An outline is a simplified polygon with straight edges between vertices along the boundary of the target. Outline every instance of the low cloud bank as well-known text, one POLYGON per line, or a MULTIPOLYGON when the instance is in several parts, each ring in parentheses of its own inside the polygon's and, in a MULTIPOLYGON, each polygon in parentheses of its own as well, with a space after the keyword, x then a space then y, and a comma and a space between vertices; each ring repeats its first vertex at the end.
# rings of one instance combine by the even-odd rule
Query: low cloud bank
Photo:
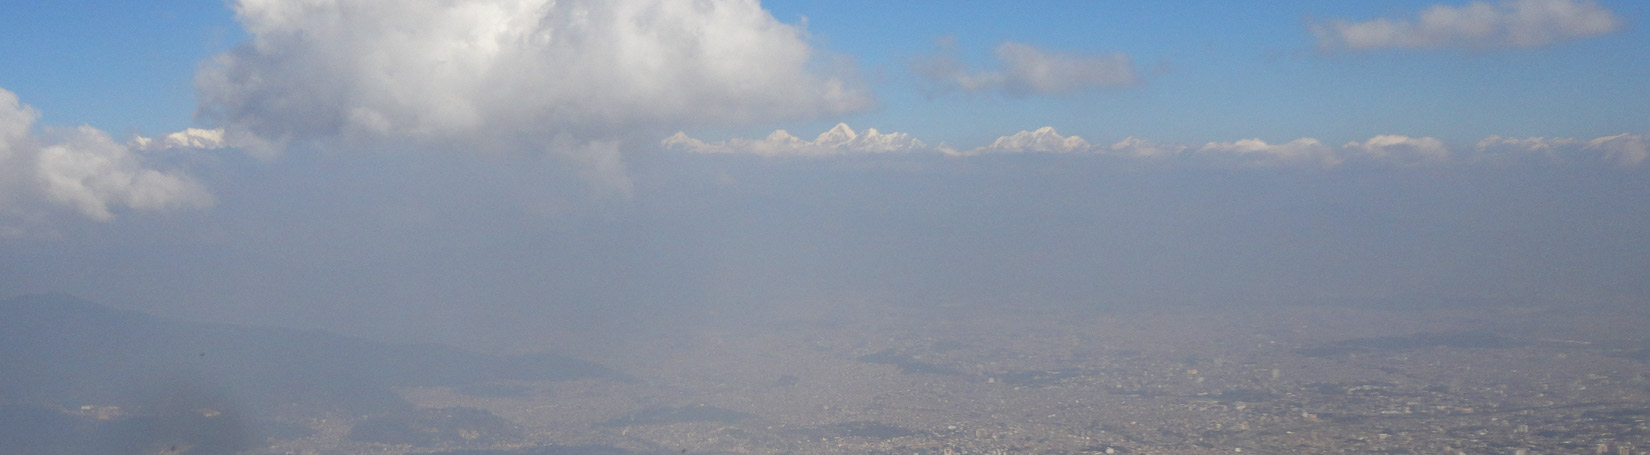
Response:
POLYGON ((1061 135, 1053 126, 1023 131, 995 139, 991 144, 962 150, 943 143, 931 146, 902 132, 883 133, 874 128, 858 133, 843 123, 811 140, 802 140, 781 129, 762 139, 738 138, 709 142, 679 132, 660 142, 664 148, 705 154, 743 154, 770 157, 816 157, 899 153, 944 155, 958 157, 1009 154, 1084 154, 1147 161, 1168 161, 1189 165, 1244 168, 1284 166, 1327 169, 1350 165, 1389 167, 1420 167, 1531 160, 1546 164, 1602 163, 1625 168, 1637 168, 1650 159, 1650 144, 1643 135, 1626 133, 1592 139, 1570 138, 1510 138, 1491 135, 1470 148, 1452 147, 1435 138, 1387 134, 1334 146, 1309 137, 1273 144, 1258 138, 1211 142, 1200 145, 1161 143, 1130 136, 1109 145, 1097 145, 1077 135, 1061 135))
MULTIPOLYGON (((122 209, 138 211, 160 211, 204 208, 212 205, 215 199, 204 186, 183 170, 163 168, 143 152, 165 148, 217 148, 198 141, 191 141, 191 135, 200 135, 202 130, 192 130, 171 135, 159 144, 141 137, 131 145, 118 143, 107 133, 89 126, 70 128, 49 128, 43 137, 33 131, 39 111, 21 102, 14 93, 0 88, 0 214, 7 218, 36 218, 42 205, 68 208, 84 217, 100 221, 113 220, 122 209)), ((17 228, 6 227, 7 233, 17 228)))
POLYGON ((844 123, 840 123, 812 140, 801 139, 783 130, 778 130, 763 139, 746 139, 738 138, 715 142, 707 142, 687 136, 684 132, 680 132, 662 141, 662 146, 710 154, 751 154, 763 156, 830 156, 839 155, 911 152, 928 149, 926 144, 903 133, 881 133, 873 128, 858 133, 844 123))

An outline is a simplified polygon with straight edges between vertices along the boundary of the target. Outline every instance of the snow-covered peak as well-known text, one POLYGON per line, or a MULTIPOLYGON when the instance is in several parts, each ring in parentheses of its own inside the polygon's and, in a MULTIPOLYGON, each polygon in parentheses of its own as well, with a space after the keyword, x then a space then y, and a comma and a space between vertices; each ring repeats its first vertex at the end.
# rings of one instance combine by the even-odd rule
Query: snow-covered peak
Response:
POLYGON ((858 138, 860 135, 855 132, 845 123, 839 123, 826 132, 820 134, 814 141, 817 144, 843 144, 848 143, 858 138))
POLYGON ((1088 151, 1092 148, 1086 140, 1078 136, 1063 137, 1053 127, 1045 126, 1032 131, 1021 131, 1012 135, 1000 137, 989 146, 976 150, 977 153, 1026 152, 1057 153, 1064 153, 1088 151))
POLYGON ((926 145, 904 133, 881 133, 871 127, 860 134, 844 123, 839 123, 829 130, 820 134, 813 141, 807 141, 790 134, 784 130, 777 130, 765 138, 756 140, 739 138, 707 143, 679 133, 662 141, 662 145, 703 153, 742 153, 766 156, 823 156, 857 154, 910 152, 928 149, 926 145))

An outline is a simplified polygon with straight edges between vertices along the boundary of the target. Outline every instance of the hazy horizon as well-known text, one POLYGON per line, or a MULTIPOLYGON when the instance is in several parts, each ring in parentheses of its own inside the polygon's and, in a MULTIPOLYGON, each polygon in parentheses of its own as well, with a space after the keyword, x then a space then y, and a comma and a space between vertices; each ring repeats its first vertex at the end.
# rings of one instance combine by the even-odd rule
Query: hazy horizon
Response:
POLYGON ((52 455, 287 455, 344 454, 507 455, 792 454, 1635 453, 1650 443, 1650 102, 1650 3, 1621 0, 1425 0, 1322 2, 827 2, 796 0, 78 0, 0 3, 0 453, 52 455))
POLYGON ((393 2, 176 1, 139 4, 90 0, 73 5, 13 4, 0 19, 0 97, 0 297, 60 292, 168 318, 331 331, 377 339, 500 348, 554 329, 644 331, 795 312, 970 305, 1133 310, 1293 304, 1509 306, 1636 305, 1650 298, 1650 144, 1650 57, 1645 5, 1617 1, 1379 2, 1207 5, 1175 12, 1144 4, 1011 5, 835 4, 790 1, 620 2, 473 1, 410 5, 393 2))
POLYGON ((811 160, 661 156, 632 160, 634 174, 650 182, 624 200, 591 202, 555 195, 562 183, 529 181, 535 170, 478 168, 452 156, 378 157, 413 178, 348 180, 349 167, 326 167, 345 158, 288 158, 278 166, 310 168, 276 180, 244 172, 219 176, 218 206, 198 213, 138 214, 6 245, 3 288, 8 293, 66 292, 109 304, 181 319, 320 329, 395 341, 428 341, 476 345, 536 330, 610 324, 619 331, 643 322, 680 324, 803 305, 1031 305, 1111 309, 1359 302, 1370 305, 1423 305, 1419 300, 1488 302, 1492 307, 1642 302, 1650 288, 1640 278, 1650 267, 1650 214, 1630 207, 1650 203, 1650 186, 1639 171, 1518 166, 1446 169, 1226 170, 1118 167, 1111 158, 1011 156, 963 160, 945 157, 848 157, 811 160))

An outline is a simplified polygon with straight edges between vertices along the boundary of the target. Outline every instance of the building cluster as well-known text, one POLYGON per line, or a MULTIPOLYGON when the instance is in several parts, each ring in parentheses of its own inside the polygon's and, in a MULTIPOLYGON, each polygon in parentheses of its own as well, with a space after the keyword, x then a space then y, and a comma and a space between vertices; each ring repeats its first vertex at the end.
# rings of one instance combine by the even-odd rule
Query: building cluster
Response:
MULTIPOLYGON (((1650 444, 1650 367, 1639 349, 1650 348, 1630 327, 1634 322, 1618 315, 1439 309, 1403 312, 1335 307, 1285 307, 1237 310, 1120 311, 1022 310, 953 307, 793 320, 767 326, 708 328, 616 345, 608 351, 577 354, 616 366, 639 379, 631 382, 596 379, 528 384, 528 397, 477 397, 446 388, 411 388, 401 392, 418 406, 483 408, 522 427, 523 439, 487 447, 391 447, 338 442, 343 451, 433 453, 480 449, 532 453, 533 447, 601 447, 614 453, 901 454, 1304 454, 1359 453, 1432 454, 1638 454, 1650 444), (624 420, 648 410, 669 409, 674 419, 624 420)), ((269 453, 285 453, 310 442, 273 443, 269 453)))

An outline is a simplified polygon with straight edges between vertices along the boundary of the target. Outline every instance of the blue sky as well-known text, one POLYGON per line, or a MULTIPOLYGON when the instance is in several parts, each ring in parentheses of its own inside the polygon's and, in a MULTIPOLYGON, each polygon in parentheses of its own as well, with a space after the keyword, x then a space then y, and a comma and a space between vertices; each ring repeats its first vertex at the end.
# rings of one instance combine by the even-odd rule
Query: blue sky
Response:
MULTIPOLYGON (((1167 5, 1133 2, 1070 2, 981 4, 781 1, 762 4, 780 21, 797 25, 804 17, 815 49, 855 59, 880 103, 870 111, 797 122, 744 126, 739 133, 779 126, 810 134, 843 120, 854 126, 907 131, 929 140, 974 145, 1014 131, 1052 125, 1067 133, 1113 141, 1129 135, 1190 143, 1256 137, 1277 141, 1310 136, 1333 142, 1363 139, 1378 134, 1402 134, 1471 142, 1485 136, 1599 136, 1647 129, 1650 69, 1650 37, 1638 23, 1646 8, 1635 2, 1601 2, 1626 23, 1617 32, 1530 48, 1317 53, 1308 20, 1413 18, 1431 2, 1268 2, 1262 5, 1203 2, 1167 5), (955 39, 955 54, 977 68, 992 65, 991 50, 1007 40, 1075 54, 1125 53, 1133 59, 1145 82, 1136 86, 1087 90, 1055 96, 929 96, 918 89, 921 81, 909 71, 910 61, 936 52, 943 37, 955 39)), ((107 2, 87 0, 67 3, 7 2, 0 29, 0 52, 10 64, 0 68, 0 85, 42 111, 42 125, 88 124, 120 135, 132 132, 153 135, 206 125, 195 119, 194 78, 198 64, 246 40, 228 5, 218 1, 107 2)))
MULTIPOLYGON (((1469 142, 1488 135, 1601 135, 1644 130, 1650 111, 1645 100, 1650 67, 1650 37, 1633 23, 1610 35, 1535 48, 1488 50, 1381 51, 1353 54, 1320 55, 1306 26, 1308 18, 1361 20, 1415 16, 1429 2, 1200 2, 1176 4, 1117 2, 1063 2, 955 7, 918 2, 889 5, 852 4, 821 8, 812 3, 767 3, 778 18, 809 17, 810 28, 827 49, 859 57, 868 67, 885 70, 884 109, 854 123, 888 128, 913 122, 912 130, 935 131, 924 135, 961 141, 989 139, 981 130, 1026 129, 1049 125, 1078 134, 1116 140, 1128 135, 1192 142, 1258 137, 1276 141, 1313 136, 1333 142, 1363 139, 1375 134, 1427 135, 1469 142), (1052 99, 985 100, 960 96, 930 101, 907 90, 912 82, 904 60, 933 51, 935 38, 955 36, 960 54, 979 66, 990 64, 990 50, 1003 41, 1015 41, 1075 53, 1127 52, 1148 75, 1144 85, 1072 94, 1052 99)), ((1643 16, 1644 7, 1631 2, 1604 4, 1628 20, 1643 16)))
POLYGON ((223 2, 207 0, 139 2, 77 1, 54 3, 7 1, 0 8, 5 12, 0 29, 0 53, 8 63, 0 72, 0 85, 43 111, 42 123, 58 125, 88 124, 122 134, 130 129, 154 136, 192 126, 195 107, 193 77, 198 63, 245 40, 230 10, 223 2))
POLYGON ((669 317, 758 301, 1041 299, 1070 303, 1291 302, 1435 295, 1544 302, 1645 301, 1650 242, 1650 39, 1643 2, 1562 0, 1467 2, 1048 2, 566 1, 217 0, 0 2, 0 297, 31 292, 67 292, 147 311, 196 319, 325 328, 382 337, 414 332, 438 341, 507 334, 540 316, 614 317, 609 307, 669 317))

